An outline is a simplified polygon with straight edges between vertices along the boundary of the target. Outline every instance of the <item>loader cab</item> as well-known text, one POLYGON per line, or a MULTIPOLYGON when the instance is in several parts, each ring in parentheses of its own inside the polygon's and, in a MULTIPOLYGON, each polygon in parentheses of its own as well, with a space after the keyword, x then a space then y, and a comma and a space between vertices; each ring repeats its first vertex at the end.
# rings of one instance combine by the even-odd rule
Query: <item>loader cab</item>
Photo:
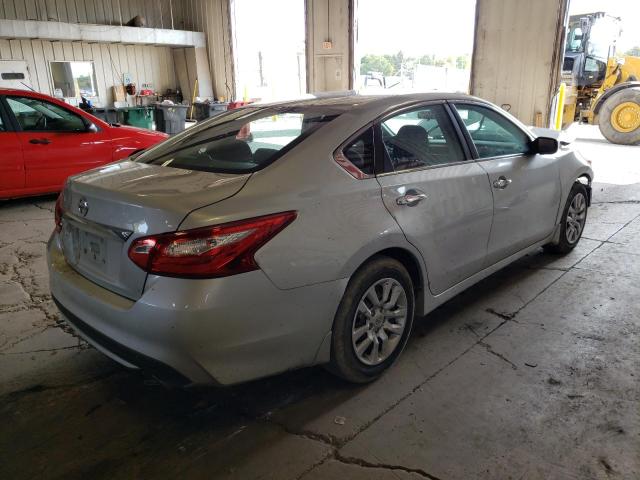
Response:
POLYGON ((611 16, 603 12, 592 13, 570 16, 567 28, 563 66, 563 74, 565 78, 571 77, 571 84, 577 87, 595 87, 600 85, 606 77, 608 58, 615 55, 615 46, 620 34, 620 18, 611 16))

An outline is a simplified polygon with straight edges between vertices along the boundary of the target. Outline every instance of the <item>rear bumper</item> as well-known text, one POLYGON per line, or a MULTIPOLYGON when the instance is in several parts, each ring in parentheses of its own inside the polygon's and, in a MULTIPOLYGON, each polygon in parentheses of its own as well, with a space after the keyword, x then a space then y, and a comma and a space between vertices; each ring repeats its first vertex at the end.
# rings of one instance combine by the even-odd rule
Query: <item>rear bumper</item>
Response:
POLYGON ((109 352, 111 357, 116 358, 127 367, 140 368, 151 374, 166 384, 173 386, 185 386, 191 383, 189 379, 171 367, 118 343, 92 327, 73 314, 54 297, 52 298, 67 322, 89 342, 103 351, 109 352))
POLYGON ((95 284, 79 274, 66 263, 54 233, 48 244, 48 259, 51 292, 66 321, 85 339, 99 350, 125 366, 145 370, 167 383, 175 385, 204 384, 233 384, 316 363, 318 350, 331 325, 340 299, 346 285, 346 280, 331 282, 288 290, 279 290, 260 270, 221 279, 191 280, 150 276, 144 294, 134 302, 95 284))

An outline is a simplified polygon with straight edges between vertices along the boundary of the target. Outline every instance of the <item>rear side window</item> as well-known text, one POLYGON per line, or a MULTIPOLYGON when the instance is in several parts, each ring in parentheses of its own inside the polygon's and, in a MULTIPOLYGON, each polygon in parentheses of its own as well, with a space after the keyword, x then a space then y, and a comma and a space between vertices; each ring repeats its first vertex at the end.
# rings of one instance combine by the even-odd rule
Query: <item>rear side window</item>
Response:
POLYGON ((385 172, 400 171, 459 162, 466 159, 448 114, 442 105, 430 105, 408 112, 404 112, 389 118, 382 122, 381 127, 384 150, 384 168, 385 172))
POLYGON ((220 173, 246 173, 258 170, 269 164, 323 125, 334 119, 336 115, 327 115, 317 111, 289 111, 278 109, 263 108, 256 110, 249 110, 244 116, 239 112, 231 115, 228 122, 216 122, 209 128, 200 129, 192 136, 188 132, 176 138, 176 142, 167 142, 166 148, 152 151, 138 158, 140 162, 169 167, 220 173))
POLYGON ((339 152, 336 153, 335 158, 336 162, 342 166, 346 171, 356 178, 361 179, 374 174, 374 145, 373 128, 370 127, 358 136, 348 141, 339 152))
POLYGON ((486 158, 498 156, 524 154, 529 152, 530 139, 518 126, 502 115, 488 108, 477 105, 470 105, 456 104, 455 107, 463 121, 476 147, 480 158, 486 158))
POLYGON ((85 124, 81 117, 66 109, 52 103, 28 97, 7 97, 7 102, 11 110, 15 116, 22 130, 27 131, 40 131, 71 132, 84 131, 86 128, 85 124))

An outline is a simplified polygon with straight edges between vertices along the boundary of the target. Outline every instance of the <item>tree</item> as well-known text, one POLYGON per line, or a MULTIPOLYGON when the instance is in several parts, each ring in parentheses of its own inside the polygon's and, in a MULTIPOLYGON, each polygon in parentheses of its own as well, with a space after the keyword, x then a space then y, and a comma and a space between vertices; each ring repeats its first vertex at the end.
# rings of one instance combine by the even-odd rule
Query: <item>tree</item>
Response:
POLYGON ((462 55, 457 57, 455 63, 457 68, 460 69, 469 69, 470 59, 469 55, 462 55))
POLYGON ((389 76, 395 73, 394 65, 390 60, 389 55, 377 55, 369 54, 362 57, 360 67, 360 73, 364 75, 374 72, 378 72, 385 76, 389 76))
POLYGON ((434 54, 430 54, 432 55, 424 55, 418 59, 418 63, 422 65, 434 65, 436 60, 436 58, 434 54))
POLYGON ((394 74, 396 75, 400 74, 401 71, 403 71, 405 60, 406 60, 402 51, 399 51, 399 52, 393 55, 387 55, 387 56, 394 67, 394 74))

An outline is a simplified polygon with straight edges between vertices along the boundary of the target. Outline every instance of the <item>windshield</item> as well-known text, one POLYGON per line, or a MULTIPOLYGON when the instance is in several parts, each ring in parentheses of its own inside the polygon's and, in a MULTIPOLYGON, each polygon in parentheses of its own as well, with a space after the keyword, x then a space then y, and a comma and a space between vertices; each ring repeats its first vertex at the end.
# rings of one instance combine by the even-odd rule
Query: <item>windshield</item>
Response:
POLYGON ((610 17, 598 18, 591 28, 589 38, 589 43, 587 49, 587 54, 605 61, 609 56, 619 35, 619 29, 614 18, 610 17))
POLYGON ((234 110, 196 126, 136 158, 139 162, 169 167, 220 173, 249 173, 263 168, 277 159, 323 125, 337 117, 338 113, 330 109, 314 106, 307 107, 253 107, 234 110))
POLYGON ((595 57, 601 60, 606 60, 620 35, 620 28, 618 24, 619 19, 608 15, 598 14, 592 14, 581 18, 573 17, 569 24, 566 40, 565 51, 579 53, 586 51, 587 55, 595 57))

